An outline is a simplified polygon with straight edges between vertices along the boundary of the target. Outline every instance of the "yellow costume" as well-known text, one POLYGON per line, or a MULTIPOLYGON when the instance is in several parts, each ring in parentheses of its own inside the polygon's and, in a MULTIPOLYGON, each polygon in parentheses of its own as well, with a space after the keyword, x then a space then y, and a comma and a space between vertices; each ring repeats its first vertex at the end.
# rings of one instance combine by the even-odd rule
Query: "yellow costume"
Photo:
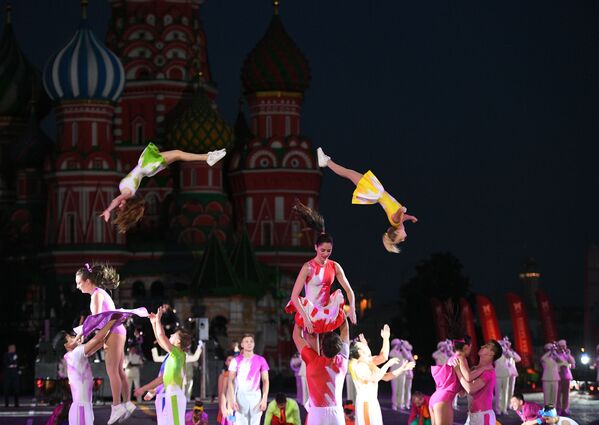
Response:
POLYGON ((384 188, 376 176, 370 171, 370 170, 366 173, 365 173, 358 183, 353 193, 352 202, 354 204, 371 204, 378 203, 382 206, 386 213, 391 226, 398 227, 402 224, 394 221, 393 216, 399 209, 403 207, 397 200, 384 190, 384 188))

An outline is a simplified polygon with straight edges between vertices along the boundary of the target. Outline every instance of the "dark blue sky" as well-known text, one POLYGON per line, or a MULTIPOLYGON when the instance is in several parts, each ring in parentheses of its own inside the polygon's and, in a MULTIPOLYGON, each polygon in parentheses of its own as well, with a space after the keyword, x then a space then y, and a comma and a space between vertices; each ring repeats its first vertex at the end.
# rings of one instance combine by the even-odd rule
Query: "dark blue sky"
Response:
MULTIPOLYGON (((401 200, 421 222, 408 228, 409 236, 401 255, 390 255, 381 247, 380 236, 388 224, 380 207, 354 206, 350 204, 352 186, 326 170, 319 204, 336 241, 334 258, 342 264, 354 286, 367 283, 396 297, 400 281, 408 277, 416 263, 436 251, 452 251, 462 262, 476 292, 492 294, 518 288, 517 276, 527 255, 537 258, 543 275, 542 284, 554 302, 582 306, 585 251, 589 244, 599 241, 597 185, 599 88, 599 3, 576 1, 560 2, 359 2, 282 0, 281 10, 282 22, 310 62, 312 78, 303 109, 303 132, 340 163, 364 172, 371 167, 391 194, 401 200)), ((220 89, 218 101, 221 112, 230 123, 235 119, 240 88, 239 73, 243 60, 263 34, 273 14, 270 0, 207 0, 202 9, 213 76, 220 89)), ((14 2, 14 29, 23 51, 39 67, 69 39, 76 29, 80 12, 76 0, 20 0, 14 2)), ((90 0, 90 22, 103 38, 110 14, 107 0, 90 0)))

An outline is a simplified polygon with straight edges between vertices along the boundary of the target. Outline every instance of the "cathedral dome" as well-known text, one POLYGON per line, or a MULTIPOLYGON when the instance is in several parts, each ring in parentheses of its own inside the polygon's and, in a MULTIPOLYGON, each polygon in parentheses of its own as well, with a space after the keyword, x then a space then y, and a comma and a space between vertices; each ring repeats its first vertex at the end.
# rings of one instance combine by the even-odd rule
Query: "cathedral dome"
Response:
POLYGON ((252 93, 266 91, 304 92, 308 88, 310 77, 310 71, 308 61, 284 28, 277 9, 267 30, 263 37, 245 59, 241 74, 242 83, 246 93, 252 93))
POLYGON ((212 150, 231 147, 233 140, 233 130, 214 109, 210 100, 202 88, 197 88, 191 103, 188 107, 174 123, 167 137, 169 147, 173 149, 179 149, 187 152, 198 153, 205 153, 212 150))
POLYGON ((13 31, 11 19, 11 9, 10 5, 6 7, 6 20, 4 30, 0 44, 0 116, 27 116, 28 107, 33 95, 33 88, 40 80, 39 72, 33 67, 24 55, 17 43, 13 31))
POLYGON ((101 42, 97 39, 90 27, 87 18, 86 2, 82 2, 82 17, 79 28, 70 41, 54 55, 50 59, 46 65, 43 77, 44 86, 48 94, 54 101, 77 100, 95 100, 116 102, 122 94, 125 81, 124 69, 118 57, 101 42))

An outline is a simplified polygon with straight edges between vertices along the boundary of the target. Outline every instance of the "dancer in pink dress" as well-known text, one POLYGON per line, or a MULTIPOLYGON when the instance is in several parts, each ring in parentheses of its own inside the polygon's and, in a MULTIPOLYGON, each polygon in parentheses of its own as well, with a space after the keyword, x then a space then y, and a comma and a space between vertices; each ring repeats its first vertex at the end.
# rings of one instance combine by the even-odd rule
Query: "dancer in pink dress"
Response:
MULTIPOLYGON (((345 291, 349 302, 349 311, 348 315, 352 323, 356 325, 355 300, 354 293, 341 266, 336 262, 329 259, 333 248, 333 239, 329 234, 321 233, 318 237, 314 247, 317 254, 314 258, 303 265, 297 277, 292 291, 291 299, 284 310, 288 313, 295 313, 295 326, 306 329, 308 333, 322 334, 337 329, 344 321, 343 307, 345 303, 342 292, 338 289, 331 294, 331 288, 335 278, 345 291), (303 287, 306 296, 300 296, 303 287)), ((317 212, 296 201, 295 211, 299 213, 307 224, 316 230, 324 231, 324 220, 317 212)))
MULTIPOLYGON (((125 371, 122 366, 124 362, 124 350, 126 339, 126 331, 123 325, 119 324, 111 329, 109 334, 104 343, 105 359, 106 370, 109 377, 112 395, 112 406, 111 415, 108 421, 109 425, 122 418, 124 420, 130 416, 136 407, 130 400, 129 386, 125 371)), ((76 280, 77 288, 82 292, 91 296, 90 308, 92 315, 108 311, 115 311, 115 305, 111 297, 106 291, 115 289, 120 285, 119 276, 114 268, 103 264, 86 264, 76 272, 76 280)))
POLYGON ((431 397, 429 401, 429 408, 433 425, 445 425, 453 423, 453 409, 452 404, 454 399, 462 389, 456 370, 462 366, 469 381, 479 376, 484 370, 480 370, 471 372, 468 367, 466 358, 470 355, 471 347, 471 339, 468 335, 463 338, 458 340, 453 340, 453 345, 456 353, 451 357, 445 365, 437 366, 431 366, 431 372, 436 385, 436 390, 431 397))

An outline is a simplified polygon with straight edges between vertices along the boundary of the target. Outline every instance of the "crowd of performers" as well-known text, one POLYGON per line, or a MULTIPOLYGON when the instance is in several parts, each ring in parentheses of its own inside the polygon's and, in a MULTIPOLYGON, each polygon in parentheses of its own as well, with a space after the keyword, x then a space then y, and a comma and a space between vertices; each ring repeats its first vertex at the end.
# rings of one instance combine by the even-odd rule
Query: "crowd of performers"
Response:
MULTIPOLYGON (((356 325, 355 295, 341 265, 331 259, 334 238, 325 232, 324 219, 315 211, 298 202, 294 208, 308 226, 319 232, 315 245, 315 256, 301 267, 285 311, 295 317, 293 340, 299 354, 291 363, 297 378, 297 398, 307 411, 307 425, 342 425, 347 422, 342 400, 344 384, 353 403, 354 424, 363 425, 383 424, 377 386, 381 380, 392 383, 392 409, 410 411, 409 425, 452 425, 456 397, 469 395, 468 424, 492 425, 496 423, 496 414, 506 413, 509 405, 521 416, 524 423, 576 423, 560 415, 569 413, 568 394, 571 367, 574 361, 564 341, 546 347, 547 353, 543 356, 545 408, 524 401, 522 395, 513 393, 517 372, 515 365, 520 359, 507 338, 489 341, 478 351, 479 363, 472 367, 468 362, 472 345, 468 336, 441 342, 433 355, 436 365, 430 369, 437 388, 431 396, 412 391, 412 370, 415 364, 411 343, 398 339, 390 340, 391 331, 386 324, 381 330, 381 349, 375 356, 362 333, 351 341, 349 323, 356 325), (336 280, 343 289, 331 290, 336 280)), ((157 424, 185 424, 189 385, 185 364, 200 354, 188 355, 192 336, 182 328, 167 335, 161 320, 166 311, 162 306, 154 313, 142 308, 131 310, 117 309, 108 291, 118 287, 119 277, 115 268, 100 264, 86 264, 75 273, 76 288, 90 296, 90 314, 74 334, 65 332, 61 335, 73 401, 69 411, 69 425, 93 424, 92 375, 88 357, 103 348, 112 397, 111 414, 107 424, 125 421, 137 407, 131 400, 130 379, 140 379, 124 371, 126 331, 122 323, 134 315, 149 319, 157 342, 167 354, 163 358, 153 357, 163 363, 156 378, 144 384, 136 383, 134 394, 138 401, 155 399, 157 424)), ((218 379, 219 424, 259 425, 264 413, 266 425, 300 424, 298 403, 280 393, 269 403, 269 367, 264 357, 254 353, 255 341, 252 334, 242 336, 239 354, 226 358, 227 368, 218 379)), ((224 150, 201 154, 191 154, 179 151, 160 152, 151 142, 143 152, 136 167, 119 183, 120 194, 101 215, 107 222, 116 209, 114 224, 124 233, 143 216, 143 202, 134 196, 143 177, 151 177, 174 161, 205 161, 211 166, 227 154, 224 150)), ((363 174, 337 164, 319 148, 317 152, 319 166, 351 181, 355 186, 352 199, 353 204, 381 204, 391 225, 382 235, 383 246, 389 252, 398 253, 400 243, 406 239, 405 221, 417 222, 416 217, 407 214, 407 209, 389 194, 371 171, 363 174)), ((198 404, 187 416, 187 423, 201 424, 206 418, 198 404)), ((130 351, 127 361, 134 366, 137 361, 130 351)))

